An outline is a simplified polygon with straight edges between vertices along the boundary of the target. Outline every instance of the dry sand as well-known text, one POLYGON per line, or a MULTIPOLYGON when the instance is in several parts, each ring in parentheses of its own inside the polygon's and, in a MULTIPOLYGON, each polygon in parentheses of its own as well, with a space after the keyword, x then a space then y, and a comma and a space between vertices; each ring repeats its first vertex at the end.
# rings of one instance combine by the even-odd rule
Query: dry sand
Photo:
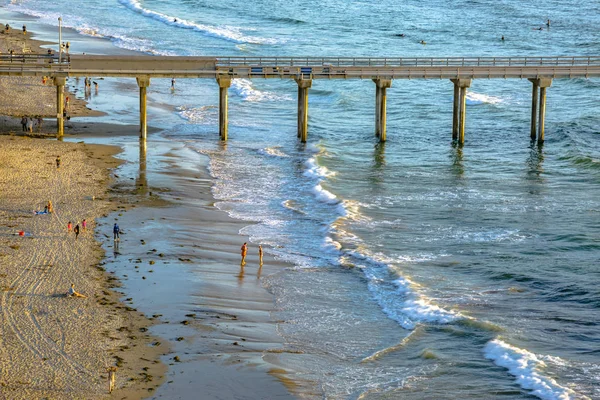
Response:
POLYGON ((165 348, 150 346, 154 339, 145 334, 149 323, 140 313, 118 302, 118 294, 109 289, 116 285, 115 278, 105 273, 99 262, 103 252, 94 237, 95 219, 108 211, 112 204, 106 199, 109 180, 108 169, 118 164, 112 156, 119 148, 4 136, 0 140, 0 287, 1 291, 0 336, 0 384, 2 397, 10 399, 55 398, 60 399, 93 399, 107 397, 107 367, 118 365, 117 384, 122 398, 141 398, 161 382, 160 376, 164 374, 164 366, 155 361, 165 348), (67 232, 67 222, 80 223, 85 217, 89 226, 76 241, 74 233, 67 232), (71 283, 88 298, 67 298, 65 294, 71 283), (52 201, 55 211, 48 215, 34 215, 33 210, 43 209, 48 200, 52 201), (60 169, 55 168, 56 155, 62 156, 60 169), (19 236, 18 231, 24 231, 26 236, 19 236))

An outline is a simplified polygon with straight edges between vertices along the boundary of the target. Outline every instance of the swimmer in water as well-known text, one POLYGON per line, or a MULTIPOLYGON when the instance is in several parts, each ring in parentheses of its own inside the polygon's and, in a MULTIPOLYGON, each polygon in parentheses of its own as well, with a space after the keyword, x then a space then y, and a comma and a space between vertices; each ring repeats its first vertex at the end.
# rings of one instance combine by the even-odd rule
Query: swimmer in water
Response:
POLYGON ((426 45, 426 42, 423 40, 422 39, 419 43, 423 45, 426 45))

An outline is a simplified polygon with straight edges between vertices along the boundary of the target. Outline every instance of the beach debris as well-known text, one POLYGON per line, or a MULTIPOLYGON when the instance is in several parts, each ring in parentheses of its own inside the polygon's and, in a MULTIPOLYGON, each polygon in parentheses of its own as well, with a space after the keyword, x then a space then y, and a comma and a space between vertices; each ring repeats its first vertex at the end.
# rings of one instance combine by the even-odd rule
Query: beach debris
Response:
POLYGON ((179 357, 177 356, 176 356, 172 359, 177 362, 181 362, 179 357))
POLYGON ((184 325, 189 325, 190 321, 186 320, 185 320, 180 323, 184 325))
POLYGON ((109 393, 113 393, 111 392, 113 391, 115 386, 116 376, 117 367, 113 366, 108 368, 107 367, 108 373, 109 393))
POLYGON ((183 341, 184 339, 184 337, 177 337, 176 340, 179 341, 183 341))

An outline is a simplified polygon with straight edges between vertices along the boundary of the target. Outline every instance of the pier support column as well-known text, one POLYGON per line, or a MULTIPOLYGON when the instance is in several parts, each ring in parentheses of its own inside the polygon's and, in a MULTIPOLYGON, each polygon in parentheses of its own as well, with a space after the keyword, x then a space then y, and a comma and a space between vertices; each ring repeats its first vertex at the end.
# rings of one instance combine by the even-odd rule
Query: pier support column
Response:
POLYGON ((390 88, 392 84, 392 79, 373 79, 376 86, 376 99, 375 122, 375 135, 380 138, 380 142, 386 142, 386 124, 387 120, 386 118, 387 96, 387 88, 390 88))
POLYGON ((66 77, 54 77, 54 83, 57 88, 57 98, 56 96, 57 104, 57 137, 61 139, 64 134, 64 115, 63 117, 64 109, 64 89, 66 82, 66 77))
POLYGON ((219 131, 220 139, 227 142, 228 134, 228 90, 231 85, 231 78, 227 77, 216 78, 219 86, 219 131))
POLYGON ((552 78, 538 78, 536 79, 529 79, 533 85, 532 97, 531 130, 531 140, 536 140, 536 124, 537 126, 537 138, 539 144, 544 142, 545 119, 546 97, 546 89, 552 85, 552 78), (539 89, 539 103, 538 100, 538 87, 539 89), (538 104, 539 106, 539 112, 538 109, 538 104))
POLYGON ((137 83, 139 87, 140 91, 139 97, 140 107, 140 139, 146 140, 147 134, 147 88, 150 84, 150 79, 147 75, 143 77, 136 77, 137 83))
POLYGON ((466 100, 467 88, 469 88, 472 80, 470 79, 461 78, 451 80, 454 84, 453 122, 453 139, 457 138, 460 145, 464 144, 465 129, 466 121, 466 100), (456 128, 456 134, 455 131, 455 126, 456 128))
POLYGON ((308 126, 308 91, 312 84, 312 79, 303 79, 295 78, 298 85, 298 136, 303 143, 307 142, 308 126))
POLYGON ((452 136, 452 140, 454 141, 458 140, 459 122, 459 118, 460 110, 459 106, 460 102, 459 100, 460 96, 460 87, 457 81, 453 80, 454 87, 453 106, 453 113, 452 136))

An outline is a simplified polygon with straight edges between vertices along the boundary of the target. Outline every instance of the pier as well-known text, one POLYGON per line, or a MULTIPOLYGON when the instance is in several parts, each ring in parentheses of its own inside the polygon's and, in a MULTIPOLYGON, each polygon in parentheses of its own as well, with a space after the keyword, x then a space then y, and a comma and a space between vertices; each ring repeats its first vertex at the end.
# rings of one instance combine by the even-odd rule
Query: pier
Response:
POLYGON ((219 93, 219 138, 225 142, 228 138, 228 91, 232 79, 294 79, 298 86, 298 137, 301 142, 308 141, 309 92, 314 80, 353 79, 372 80, 375 86, 374 132, 381 142, 387 141, 386 126, 387 90, 391 88, 393 80, 412 79, 428 79, 449 80, 454 88, 452 130, 452 140, 464 145, 466 128, 466 93, 474 79, 528 79, 532 85, 531 122, 530 132, 531 140, 544 141, 546 99, 547 91, 554 79, 595 78, 600 77, 600 56, 520 57, 374 58, 332 57, 189 57, 72 55, 65 60, 53 55, 24 55, 0 56, 0 76, 50 76, 57 88, 57 136, 64 135, 63 106, 63 94, 66 77, 123 77, 136 78, 140 92, 140 137, 145 140, 147 129, 147 106, 146 91, 153 78, 203 78, 217 81, 219 93))

